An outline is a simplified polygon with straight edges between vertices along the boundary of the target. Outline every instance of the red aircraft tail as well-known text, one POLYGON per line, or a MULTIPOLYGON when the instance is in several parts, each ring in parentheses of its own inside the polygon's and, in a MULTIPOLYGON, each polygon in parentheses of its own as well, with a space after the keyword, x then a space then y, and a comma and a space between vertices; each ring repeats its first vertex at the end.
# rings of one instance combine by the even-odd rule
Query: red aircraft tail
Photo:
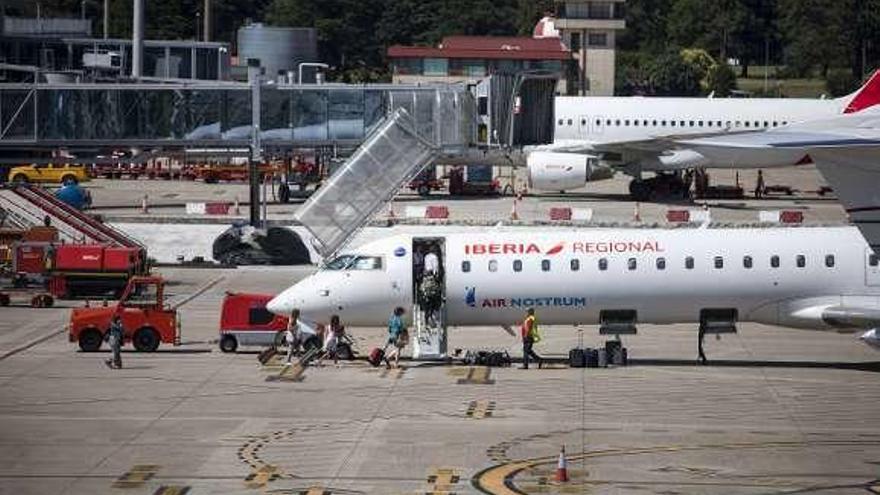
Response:
POLYGON ((880 103, 880 70, 876 70, 862 87, 852 94, 841 98, 845 101, 849 100, 843 111, 844 114, 848 114, 858 112, 864 109, 871 107, 880 103))

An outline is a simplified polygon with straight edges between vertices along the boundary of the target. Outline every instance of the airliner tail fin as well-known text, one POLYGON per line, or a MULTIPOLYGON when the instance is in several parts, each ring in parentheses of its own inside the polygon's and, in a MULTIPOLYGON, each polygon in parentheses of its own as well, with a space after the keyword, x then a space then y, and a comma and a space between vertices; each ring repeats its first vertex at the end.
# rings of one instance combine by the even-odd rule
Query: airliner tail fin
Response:
POLYGON ((858 112, 864 109, 880 104, 880 68, 871 75, 871 76, 863 86, 856 91, 839 99, 843 103, 842 108, 842 113, 847 114, 858 112))

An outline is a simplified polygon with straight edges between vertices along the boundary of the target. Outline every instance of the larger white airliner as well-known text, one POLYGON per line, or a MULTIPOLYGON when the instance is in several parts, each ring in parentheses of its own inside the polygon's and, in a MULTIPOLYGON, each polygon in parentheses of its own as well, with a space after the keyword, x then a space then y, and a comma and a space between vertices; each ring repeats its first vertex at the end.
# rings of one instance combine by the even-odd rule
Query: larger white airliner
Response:
MULTIPOLYGON (((608 178, 617 170, 635 177, 629 188, 635 199, 646 200, 657 187, 667 190, 684 189, 679 175, 662 173, 644 181, 642 172, 669 172, 698 167, 717 168, 730 168, 733 164, 710 159, 695 150, 675 143, 676 138, 771 129, 795 123, 857 112, 880 103, 880 71, 876 71, 860 90, 839 99, 752 99, 633 97, 557 97, 555 103, 555 131, 553 144, 540 147, 529 153, 527 159, 530 188, 546 191, 562 191, 583 187, 588 181, 608 178)), ((749 163, 737 163, 736 169, 757 166, 749 163)))

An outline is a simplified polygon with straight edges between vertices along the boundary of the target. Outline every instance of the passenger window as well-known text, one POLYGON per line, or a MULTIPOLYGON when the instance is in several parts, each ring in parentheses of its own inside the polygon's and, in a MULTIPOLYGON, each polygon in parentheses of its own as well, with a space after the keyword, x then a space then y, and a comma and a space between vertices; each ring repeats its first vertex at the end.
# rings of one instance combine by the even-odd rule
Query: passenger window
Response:
POLYGON ((767 121, 764 121, 763 124, 765 128, 768 127, 769 127, 769 125, 767 121))
POLYGON ((558 122, 558 126, 562 126, 564 122, 563 119, 559 119, 558 122))
POLYGON ((647 119, 643 121, 643 126, 647 127, 649 125, 649 121, 647 119))
POLYGON ((581 125, 584 126, 586 126, 587 122, 586 119, 582 119, 581 121, 581 125))
POLYGON ((662 126, 665 126, 663 127, 667 126, 667 121, 665 120, 662 121, 662 126))
POLYGON ((704 121, 699 121, 698 124, 699 127, 704 127, 704 121))
POLYGON ((748 127, 746 128, 750 127, 750 122, 748 121, 745 122, 745 127, 748 127))
POLYGON ((714 259, 714 267, 717 269, 722 269, 724 264, 723 257, 717 255, 714 259))
POLYGON ((666 266, 666 262, 665 258, 660 257, 662 258, 657 258, 656 262, 656 266, 658 270, 665 270, 666 266))
POLYGON ((570 261, 570 265, 571 271, 579 271, 580 266, 579 264, 579 260, 577 259, 573 259, 571 260, 570 261))
POLYGON ((773 255, 770 260, 771 267, 774 268, 778 268, 780 265, 780 260, 779 256, 775 255, 773 255))
POLYGON ((466 272, 464 273, 470 272, 471 267, 470 262, 471 261, 462 261, 461 268, 462 272, 466 272))
POLYGON ((749 269, 753 268, 753 260, 751 256, 744 256, 743 260, 743 264, 744 268, 749 269))
POLYGON ((513 263, 513 270, 516 272, 521 272, 522 270, 522 261, 520 260, 514 260, 513 263))
POLYGON ((596 124, 597 126, 601 126, 601 122, 602 123, 601 119, 597 119, 596 122, 596 124))
POLYGON ((630 121, 631 120, 627 119, 625 121, 625 126, 629 126, 630 125, 630 121))
POLYGON ((675 127, 676 125, 676 121, 670 121, 670 125, 671 127, 675 127))
POLYGON ((498 261, 493 259, 488 262, 488 268, 489 272, 497 272, 498 266, 498 261))
POLYGON ((568 126, 569 126, 573 125, 573 121, 572 119, 568 119, 567 122, 568 126))
POLYGON ((835 259, 834 255, 826 255, 825 259, 825 263, 826 267, 831 268, 835 266, 835 259))
POLYGON ((550 271, 551 263, 549 262, 551 261, 546 259, 541 261, 541 269, 546 272, 550 271))
POLYGON ((619 120, 615 120, 615 124, 616 126, 620 126, 621 125, 621 121, 618 119, 619 120))
POLYGON ((692 257, 686 257, 685 260, 685 265, 686 269, 690 269, 689 270, 694 268, 694 258, 692 257))
POLYGON ((634 126, 639 126, 639 122, 641 121, 638 120, 634 120, 633 123, 634 126))
POLYGON ((796 258, 796 266, 799 268, 804 268, 806 264, 806 259, 804 255, 797 255, 796 258))
POLYGON ((612 122, 609 118, 607 121, 606 119, 606 124, 607 126, 611 126, 612 122))
POLYGON ((776 121, 775 120, 772 124, 773 127, 777 127, 778 126, 778 122, 776 121))
POLYGON ((680 121, 680 126, 683 127, 685 127, 685 121, 683 120, 680 121))
MULTIPOLYGON (((722 125, 722 121, 718 121, 717 124, 718 127, 723 127, 722 125)), ((730 126, 730 122, 728 121, 727 125, 728 127, 730 126)))
POLYGON ((869 257, 869 265, 873 267, 877 267, 880 262, 880 257, 879 257, 875 254, 871 254, 869 257))
POLYGON ((689 121, 689 127, 694 127, 694 121, 689 121))
POLYGON ((713 127, 713 121, 707 121, 708 128, 709 127, 713 127))
POLYGON ((754 125, 755 128, 759 128, 760 126, 760 122, 755 120, 754 125))
POLYGON ((608 260, 605 258, 600 258, 598 261, 598 267, 600 271, 604 271, 607 270, 608 266, 608 260))
POLYGON ((628 269, 629 270, 631 271, 636 270, 637 266, 637 262, 636 258, 629 258, 627 263, 628 269))

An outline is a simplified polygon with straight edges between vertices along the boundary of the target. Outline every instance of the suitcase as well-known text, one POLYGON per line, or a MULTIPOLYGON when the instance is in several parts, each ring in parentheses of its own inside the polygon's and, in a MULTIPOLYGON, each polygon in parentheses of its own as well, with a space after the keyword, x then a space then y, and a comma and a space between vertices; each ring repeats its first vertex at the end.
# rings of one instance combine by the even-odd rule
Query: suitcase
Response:
POLYGON ((261 365, 265 365, 271 358, 277 354, 277 350, 273 347, 271 347, 261 351, 258 355, 258 359, 261 365))
POLYGON ((599 365, 599 354, 597 349, 588 348, 585 352, 586 358, 586 367, 591 368, 597 368, 599 365))
POLYGON ((598 357, 597 355, 597 367, 602 368, 606 368, 608 365, 608 356, 606 350, 601 348, 597 350, 598 357))
POLYGON ((586 366, 586 350, 579 348, 575 348, 570 350, 569 355, 569 366, 572 368, 582 368, 586 366))
POLYGON ((378 367, 381 363, 384 358, 385 354, 384 350, 380 348, 375 348, 370 351, 368 358, 369 363, 373 366, 378 367))

